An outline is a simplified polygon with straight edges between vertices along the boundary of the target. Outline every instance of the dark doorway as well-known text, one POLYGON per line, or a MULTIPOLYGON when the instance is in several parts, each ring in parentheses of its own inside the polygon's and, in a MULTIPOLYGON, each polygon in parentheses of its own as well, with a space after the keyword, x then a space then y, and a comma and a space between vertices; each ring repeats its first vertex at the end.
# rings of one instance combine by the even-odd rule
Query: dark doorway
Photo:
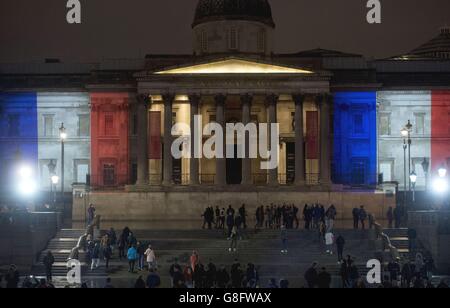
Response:
POLYGON ((361 160, 357 159, 359 160, 354 160, 352 163, 351 177, 352 185, 357 186, 363 185, 365 182, 366 164, 364 160, 361 160))
MULTIPOLYGON (((242 159, 236 158, 227 158, 226 161, 226 174, 227 184, 232 185, 236 185, 241 184, 242 180, 242 159)), ((234 157, 237 157, 237 145, 235 145, 234 148, 234 157)))
POLYGON ((291 142, 287 142, 289 143, 286 143, 286 184, 293 184, 295 179, 295 143, 291 142))

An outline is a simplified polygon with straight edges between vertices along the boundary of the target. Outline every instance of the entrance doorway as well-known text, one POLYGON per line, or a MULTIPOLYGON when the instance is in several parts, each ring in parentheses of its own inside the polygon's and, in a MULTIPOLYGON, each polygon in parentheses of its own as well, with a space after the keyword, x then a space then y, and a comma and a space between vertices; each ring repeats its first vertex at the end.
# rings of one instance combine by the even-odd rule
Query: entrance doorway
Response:
POLYGON ((226 161, 226 176, 227 184, 230 185, 236 185, 241 184, 242 180, 242 159, 238 158, 235 157, 237 157, 237 145, 234 145, 234 156, 235 158, 227 158, 226 161))

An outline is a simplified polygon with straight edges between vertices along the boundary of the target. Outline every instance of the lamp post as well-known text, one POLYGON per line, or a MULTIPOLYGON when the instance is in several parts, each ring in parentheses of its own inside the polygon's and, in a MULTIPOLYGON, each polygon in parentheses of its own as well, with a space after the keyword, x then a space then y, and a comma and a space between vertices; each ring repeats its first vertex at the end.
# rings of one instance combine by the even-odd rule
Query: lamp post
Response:
POLYGON ((53 193, 53 206, 56 211, 56 199, 57 189, 57 185, 59 181, 59 177, 57 175, 53 175, 51 178, 52 186, 54 186, 53 193))
POLYGON ((410 180, 412 184, 412 202, 415 203, 415 188, 417 180, 417 176, 415 172, 413 171, 410 175, 410 180))
MULTIPOLYGON (((405 199, 404 203, 406 206, 407 192, 406 194, 407 186, 407 174, 411 175, 411 148, 412 142, 411 137, 411 133, 413 126, 410 121, 409 119, 405 127, 401 130, 401 134, 403 138, 404 160, 404 180, 405 184, 404 191, 405 189, 404 199, 405 199), (408 148, 408 164, 406 161, 406 151, 408 148), (408 170, 406 170, 406 169, 408 165, 408 170)), ((411 179, 410 177, 408 187, 408 191, 411 192, 412 184, 411 179)))
POLYGON ((62 123, 60 129, 59 127, 61 146, 61 194, 63 209, 64 207, 64 180, 65 182, 64 175, 64 148, 65 142, 67 138, 66 128, 64 127, 64 123, 62 123))
POLYGON ((421 164, 424 172, 425 178, 425 191, 429 190, 428 189, 428 178, 429 166, 430 164, 429 159, 425 158, 424 159, 421 164))

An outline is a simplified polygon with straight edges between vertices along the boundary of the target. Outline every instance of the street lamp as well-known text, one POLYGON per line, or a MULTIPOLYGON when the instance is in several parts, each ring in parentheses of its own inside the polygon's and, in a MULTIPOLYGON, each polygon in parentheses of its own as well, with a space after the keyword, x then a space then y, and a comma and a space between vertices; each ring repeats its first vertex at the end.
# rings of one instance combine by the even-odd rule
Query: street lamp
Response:
POLYGON ((68 136, 67 135, 66 128, 64 127, 64 123, 62 123, 60 129, 59 127, 61 146, 61 190, 62 204, 64 209, 64 206, 64 161, 64 145, 66 141, 68 136))
POLYGON ((57 185, 59 181, 59 177, 57 175, 53 175, 51 178, 52 186, 54 186, 53 193, 53 205, 56 211, 56 199, 57 185))
POLYGON ((415 188, 417 180, 417 176, 415 172, 413 171, 410 175, 410 180, 412 184, 412 200, 414 204, 415 201, 415 188))
POLYGON ((439 177, 441 178, 445 178, 447 174, 447 169, 446 169, 443 167, 441 167, 438 171, 439 177))
MULTIPOLYGON (((413 126, 410 121, 409 119, 407 123, 401 131, 401 134, 403 138, 404 161, 404 204, 406 207, 407 194, 406 189, 407 191, 407 174, 411 175, 411 146, 412 142, 411 137, 411 133, 413 126), (406 151, 408 148, 408 162, 407 164, 406 157, 406 151), (407 168, 408 165, 408 170, 407 168)), ((412 184, 411 179, 410 177, 409 182, 408 191, 411 192, 412 184)))

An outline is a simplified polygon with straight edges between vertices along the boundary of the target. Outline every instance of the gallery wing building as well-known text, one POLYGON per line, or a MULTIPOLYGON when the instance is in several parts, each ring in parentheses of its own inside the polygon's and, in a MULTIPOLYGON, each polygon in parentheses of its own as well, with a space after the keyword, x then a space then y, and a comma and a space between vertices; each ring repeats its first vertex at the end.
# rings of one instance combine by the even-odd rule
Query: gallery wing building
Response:
MULTIPOLYGON (((84 220, 86 203, 94 203, 105 220, 197 219, 205 206, 247 205, 250 210, 260 205, 290 203, 302 206, 307 203, 335 204, 341 217, 349 217, 353 207, 364 205, 377 216, 382 216, 389 206, 396 206, 396 191, 409 190, 409 173, 417 174, 416 191, 425 191, 441 167, 450 167, 450 32, 444 27, 434 39, 404 55, 378 60, 367 60, 361 55, 318 49, 289 54, 274 54, 274 22, 269 1, 199 0, 193 24, 193 53, 189 55, 148 55, 145 59, 104 61, 97 63, 69 64, 49 58, 43 63, 0 65, 0 144, 1 188, 14 192, 14 174, 21 163, 32 166, 40 191, 47 192, 61 187, 52 185, 51 176, 64 170, 64 190, 73 196, 73 220, 84 220), (201 116, 203 126, 214 122, 223 126, 227 123, 279 123, 279 143, 279 158, 278 169, 261 170, 262 158, 172 158, 171 143, 180 136, 188 136, 189 132, 171 129, 175 123, 183 123, 194 132, 196 115, 201 116), (408 122, 412 125, 410 132, 410 160, 405 161, 404 140, 400 132, 408 122), (62 167, 59 131, 62 122, 67 134, 62 167)), ((210 136, 202 136, 205 143, 210 136)))

